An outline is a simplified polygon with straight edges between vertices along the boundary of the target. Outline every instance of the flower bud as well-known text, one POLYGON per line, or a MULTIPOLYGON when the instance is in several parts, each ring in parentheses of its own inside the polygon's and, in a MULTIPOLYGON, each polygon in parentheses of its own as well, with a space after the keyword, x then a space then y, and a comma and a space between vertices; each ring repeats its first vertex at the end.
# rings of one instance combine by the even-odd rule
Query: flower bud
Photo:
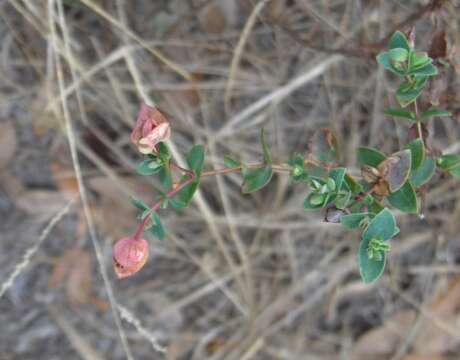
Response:
POLYGON ((118 278, 124 278, 132 275, 139 271, 145 264, 148 258, 148 244, 146 240, 142 239, 137 240, 129 237, 125 237, 116 242, 113 248, 113 262, 114 270, 118 278))
POLYGON ((160 111, 143 103, 139 112, 135 126, 131 134, 131 142, 138 147, 139 151, 144 154, 149 154, 157 151, 156 146, 157 144, 166 140, 170 137, 170 124, 160 111))

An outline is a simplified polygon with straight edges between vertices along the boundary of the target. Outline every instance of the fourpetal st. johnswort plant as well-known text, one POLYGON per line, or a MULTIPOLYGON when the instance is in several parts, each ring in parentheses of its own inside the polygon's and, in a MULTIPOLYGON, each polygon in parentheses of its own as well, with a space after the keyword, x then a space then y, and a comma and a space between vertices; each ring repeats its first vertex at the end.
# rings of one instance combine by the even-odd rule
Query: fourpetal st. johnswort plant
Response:
POLYGON ((166 235, 158 214, 158 209, 165 209, 169 206, 176 209, 184 208, 189 204, 203 177, 237 172, 243 174, 242 192, 246 194, 259 190, 269 183, 274 172, 288 173, 293 183, 303 183, 310 188, 302 206, 308 210, 323 210, 325 222, 342 224, 346 229, 358 229, 362 232, 358 256, 361 278, 367 283, 373 282, 382 275, 391 246, 389 241, 400 232, 391 209, 397 209, 402 212, 416 214, 421 212, 420 202, 436 169, 460 178, 460 156, 451 154, 440 155, 440 151, 432 149, 429 140, 432 136, 425 123, 435 117, 450 116, 448 111, 432 106, 422 110, 417 101, 429 79, 439 73, 432 59, 426 53, 414 51, 413 38, 410 42, 406 35, 398 31, 390 39, 388 50, 377 55, 378 63, 402 80, 395 94, 399 107, 386 109, 384 114, 404 121, 409 125, 407 146, 389 155, 371 147, 358 147, 357 158, 361 171, 361 176, 352 176, 346 168, 339 166, 339 146, 335 135, 328 129, 319 129, 310 141, 310 151, 307 155, 294 154, 283 164, 274 164, 262 129, 260 138, 262 147, 263 161, 258 163, 244 163, 229 156, 224 157, 225 168, 203 172, 205 149, 200 145, 193 146, 186 156, 188 168, 183 168, 174 163, 165 142, 170 136, 171 130, 169 121, 158 109, 143 104, 130 139, 144 157, 137 170, 140 175, 158 177, 164 189, 154 205, 150 206, 139 200, 132 198, 132 204, 139 209, 139 222, 135 235, 116 241, 113 250, 114 269, 118 277, 123 278, 134 274, 142 268, 148 257, 148 243, 142 236, 145 230, 162 240, 166 235))

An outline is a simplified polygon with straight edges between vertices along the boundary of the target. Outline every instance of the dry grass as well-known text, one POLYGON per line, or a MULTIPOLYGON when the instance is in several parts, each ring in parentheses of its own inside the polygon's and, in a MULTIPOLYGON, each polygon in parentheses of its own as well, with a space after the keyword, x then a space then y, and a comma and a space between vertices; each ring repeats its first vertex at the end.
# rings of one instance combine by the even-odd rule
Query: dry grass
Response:
MULTIPOLYGON (((435 18, 424 1, 300 0, 189 0, 148 1, 106 0, 11 0, 0 3, 1 33, 0 63, 3 118, 13 120, 22 137, 16 153, 18 160, 7 168, 28 188, 40 183, 21 174, 29 153, 40 150, 46 162, 59 161, 63 170, 49 176, 48 167, 36 170, 42 187, 63 191, 61 180, 71 178, 82 205, 80 232, 61 220, 56 237, 33 245, 18 230, 25 216, 32 222, 42 221, 16 210, 18 216, 5 223, 0 284, 5 282, 21 255, 33 249, 31 270, 24 270, 0 302, 0 320, 6 325, 0 345, 0 358, 48 358, 219 359, 358 359, 355 346, 360 336, 378 328, 388 318, 409 308, 415 309, 424 326, 435 328, 454 343, 437 356, 459 356, 457 309, 447 317, 430 307, 434 298, 458 272, 459 251, 458 224, 460 188, 458 182, 439 177, 427 199, 425 219, 400 214, 401 232, 383 280, 372 286, 363 286, 356 268, 357 234, 322 222, 321 215, 302 210, 304 187, 291 185, 286 177, 277 175, 268 188, 251 196, 241 195, 239 175, 205 179, 191 206, 183 211, 161 213, 169 235, 164 243, 151 239, 152 258, 140 274, 122 281, 115 280, 109 265, 111 244, 120 234, 133 232, 136 220, 127 202, 130 194, 154 201, 157 183, 132 176, 139 157, 129 145, 129 133, 141 101, 157 105, 171 114, 173 135, 169 145, 176 162, 183 165, 185 152, 195 143, 203 143, 207 150, 206 169, 223 167, 223 155, 230 153, 249 161, 258 161, 261 155, 257 139, 261 126, 267 130, 275 159, 281 163, 294 151, 306 153, 308 138, 318 127, 331 127, 342 141, 343 161, 354 170, 356 146, 373 144, 388 153, 397 150, 405 136, 406 127, 382 116, 382 109, 394 101, 387 95, 394 86, 393 79, 377 69, 373 56, 392 31, 416 26, 419 45, 427 49, 435 26, 444 26, 450 44, 460 47, 458 39, 460 12, 457 1, 445 1, 446 12, 435 18), (60 291, 46 287, 54 258, 73 245, 94 253, 93 293, 111 304, 112 312, 94 302, 71 307, 60 291), (37 333, 48 331, 47 346, 40 346, 37 333), (15 294, 21 293, 29 300, 18 300, 15 294), (67 339, 62 348, 54 344, 67 339)), ((389 353, 367 355, 367 359, 404 359, 407 354, 417 355, 421 325, 414 324, 407 337, 399 340, 389 353)), ((458 117, 437 125, 436 145, 452 152, 459 151, 458 117)), ((453 68, 443 73, 450 109, 458 112, 460 81, 453 68)))

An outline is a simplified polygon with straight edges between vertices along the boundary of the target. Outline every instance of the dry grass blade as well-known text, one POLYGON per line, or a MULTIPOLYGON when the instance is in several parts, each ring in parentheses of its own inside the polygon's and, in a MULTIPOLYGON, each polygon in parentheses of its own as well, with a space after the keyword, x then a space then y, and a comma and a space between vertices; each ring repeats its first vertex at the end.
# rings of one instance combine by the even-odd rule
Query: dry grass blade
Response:
POLYGON ((32 257, 37 251, 42 243, 47 237, 52 230, 56 225, 68 212, 75 200, 72 200, 64 207, 53 217, 45 228, 42 232, 36 243, 26 251, 21 262, 17 264, 14 270, 6 280, 1 284, 0 291, 0 298, 4 295, 7 290, 13 285, 15 280, 20 273, 28 266, 32 257))

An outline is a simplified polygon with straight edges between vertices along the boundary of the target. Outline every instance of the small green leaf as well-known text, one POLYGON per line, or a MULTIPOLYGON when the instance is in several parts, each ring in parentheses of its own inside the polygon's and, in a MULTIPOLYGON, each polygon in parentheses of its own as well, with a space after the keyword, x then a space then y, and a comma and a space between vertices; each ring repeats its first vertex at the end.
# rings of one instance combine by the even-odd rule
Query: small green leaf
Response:
POLYGON ((452 114, 448 111, 443 109, 435 108, 430 108, 429 110, 425 111, 421 114, 421 117, 424 119, 431 117, 435 117, 452 116, 452 114))
POLYGON ((389 109, 385 109, 384 113, 389 116, 406 119, 411 121, 415 121, 415 113, 406 109, 398 108, 387 108, 389 109))
POLYGON ((396 31, 392 36, 389 42, 389 49, 402 48, 406 50, 406 51, 410 51, 411 49, 409 43, 405 34, 400 31, 396 31))
POLYGON ((384 251, 380 251, 378 256, 373 256, 371 260, 369 257, 368 250, 371 238, 367 239, 362 239, 359 248, 359 264, 360 274, 363 281, 368 284, 373 282, 377 280, 383 273, 385 267, 386 261, 386 254, 384 251))
POLYGON ((392 64, 392 60, 389 52, 383 52, 379 54, 378 54, 376 58, 377 62, 385 68, 385 69, 390 71, 399 76, 404 76, 405 72, 401 69, 396 68, 395 65, 392 64))
POLYGON ((390 59, 396 62, 402 62, 407 60, 409 52, 406 49, 402 48, 393 48, 388 52, 390 59))
POLYGON ((359 166, 368 165, 368 166, 377 167, 380 163, 386 159, 385 155, 379 151, 373 148, 367 147, 359 147, 357 151, 357 159, 359 166))
POLYGON ((165 163, 169 161, 171 157, 168 146, 164 142, 160 142, 158 145, 159 151, 159 158, 165 162, 165 163))
POLYGON ((385 208, 377 214, 370 222, 368 226, 364 231, 362 236, 363 240, 370 240, 377 237, 383 240, 387 240, 391 239, 395 231, 396 227, 396 221, 394 216, 389 209, 385 208))
POLYGON ((292 168, 292 169, 290 173, 291 177, 294 182, 304 181, 308 180, 308 173, 304 163, 305 160, 303 156, 299 154, 293 154, 287 162, 292 168))
POLYGON ((425 152, 423 142, 420 138, 417 138, 409 143, 406 147, 410 149, 411 155, 411 169, 414 170, 418 168, 422 163, 425 157, 425 152))
POLYGON ((447 171, 453 176, 457 178, 460 178, 460 157, 459 155, 451 154, 445 154, 447 155, 442 155, 440 159, 438 159, 438 164, 441 169, 445 171, 447 171))
POLYGON ((395 192, 390 194, 387 199, 391 205, 400 210, 407 213, 417 213, 418 209, 417 197, 414 189, 409 180, 399 190, 395 192))
POLYGON ((130 200, 131 204, 133 205, 140 210, 144 211, 146 210, 150 210, 150 206, 144 202, 142 200, 131 197, 130 200))
POLYGON ((415 188, 417 188, 425 184, 431 179, 435 172, 435 162, 432 157, 426 156, 423 161, 419 168, 413 171, 411 175, 411 181, 415 188))
POLYGON ((341 167, 339 168, 334 168, 329 171, 329 177, 334 180, 335 185, 335 189, 339 190, 343 187, 342 186, 344 180, 346 169, 346 168, 341 167))
POLYGON ((405 107, 415 101, 420 94, 421 94, 423 89, 421 88, 414 88, 407 90, 405 88, 400 87, 396 92, 396 98, 399 103, 402 107, 405 107))
POLYGON ((304 208, 307 210, 317 209, 322 207, 326 205, 326 204, 329 199, 329 194, 322 194, 314 192, 310 192, 307 196, 304 201, 304 208))
POLYGON ((334 203, 337 209, 341 209, 341 210, 345 209, 348 205, 350 201, 352 196, 351 192, 347 191, 348 192, 340 191, 336 196, 334 203))
POLYGON ((165 236, 165 231, 163 226, 157 213, 153 211, 152 216, 149 228, 148 227, 149 232, 160 240, 164 240, 165 236))
POLYGON ((349 229, 353 229, 360 228, 361 224, 363 224, 363 220, 364 220, 370 217, 370 214, 366 212, 362 212, 364 213, 355 213, 347 215, 342 215, 340 219, 340 221, 345 228, 349 229))
POLYGON ((235 159, 229 155, 225 155, 224 158, 224 162, 225 166, 230 168, 237 167, 241 166, 241 162, 235 159))
POLYGON ((155 159, 153 160, 149 158, 147 158, 140 163, 137 168, 137 173, 141 175, 151 175, 160 172, 163 165, 162 161, 159 159, 155 159))
POLYGON ((186 158, 189 168, 194 171, 195 177, 195 181, 179 191, 176 196, 178 204, 184 204, 184 206, 188 205, 192 199, 200 183, 200 179, 202 170, 204 165, 204 160, 205 156, 204 147, 201 145, 194 145, 188 153, 186 158))
POLYGON ((164 187, 166 189, 170 189, 172 186, 172 180, 171 173, 169 165, 167 166, 162 166, 159 172, 159 177, 160 181, 164 187))
POLYGON ((268 145, 266 141, 265 132, 265 131, 262 127, 260 135, 260 140, 262 145, 264 157, 264 160, 266 164, 271 165, 272 163, 272 161, 268 145))
POLYGON ((438 69, 432 64, 428 64, 424 66, 419 68, 413 69, 412 68, 409 72, 410 75, 421 76, 434 76, 438 74, 438 69))
POLYGON ((347 189, 351 191, 353 196, 361 192, 363 189, 362 185, 358 182, 351 176, 347 174, 345 174, 345 181, 344 185, 346 185, 347 189))
POLYGON ((411 51, 409 55, 409 69, 411 70, 421 68, 427 65, 432 63, 432 59, 430 58, 426 52, 421 52, 417 53, 413 51, 411 51))
POLYGON ((438 160, 438 164, 441 169, 445 171, 449 171, 455 168, 460 167, 460 156, 455 154, 446 154, 441 156, 438 160))
POLYGON ((272 177, 273 173, 271 166, 257 169, 248 172, 244 178, 243 186, 242 187, 242 193, 247 194, 259 190, 269 183, 272 177))

